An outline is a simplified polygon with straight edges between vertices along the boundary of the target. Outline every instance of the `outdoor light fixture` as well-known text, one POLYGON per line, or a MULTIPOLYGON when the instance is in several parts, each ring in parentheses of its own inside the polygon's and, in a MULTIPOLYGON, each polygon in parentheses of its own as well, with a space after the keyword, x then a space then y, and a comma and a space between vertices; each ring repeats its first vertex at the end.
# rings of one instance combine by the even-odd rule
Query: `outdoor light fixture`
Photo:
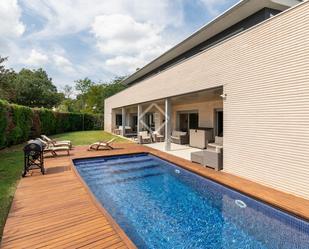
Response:
POLYGON ((225 93, 219 96, 224 100, 226 100, 227 96, 227 94, 225 93))

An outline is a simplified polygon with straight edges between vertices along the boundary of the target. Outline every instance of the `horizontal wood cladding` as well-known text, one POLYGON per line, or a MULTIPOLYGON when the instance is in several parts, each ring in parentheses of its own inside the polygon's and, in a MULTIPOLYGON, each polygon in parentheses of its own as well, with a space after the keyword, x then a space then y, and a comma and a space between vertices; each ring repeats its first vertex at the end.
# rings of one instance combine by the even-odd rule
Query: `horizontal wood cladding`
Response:
POLYGON ((224 171, 231 173, 309 199, 309 30, 309 2, 307 1, 249 30, 163 72, 145 80, 110 98, 106 102, 106 113, 105 117, 106 129, 110 129, 111 111, 114 108, 206 89, 223 85, 227 97, 224 103, 224 171))

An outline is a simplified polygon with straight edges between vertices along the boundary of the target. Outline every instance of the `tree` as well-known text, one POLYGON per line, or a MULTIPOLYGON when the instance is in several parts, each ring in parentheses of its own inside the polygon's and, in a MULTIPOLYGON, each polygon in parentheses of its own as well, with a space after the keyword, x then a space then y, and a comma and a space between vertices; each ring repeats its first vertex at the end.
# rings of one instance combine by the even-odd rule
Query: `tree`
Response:
POLYGON ((33 107, 42 107, 51 108, 56 106, 60 103, 63 98, 63 94, 59 94, 55 85, 52 83, 52 79, 48 77, 47 73, 41 68, 36 70, 22 69, 17 75, 15 80, 16 90, 16 103, 19 104, 28 106, 33 107))
POLYGON ((92 87, 95 83, 90 80, 90 79, 86 77, 86 78, 75 81, 76 85, 76 87, 75 85, 76 90, 81 92, 81 94, 84 94, 89 91, 90 87, 92 87))
POLYGON ((6 60, 7 62, 7 57, 1 57, 0 55, 0 98, 3 99, 10 101, 14 101, 16 96, 15 95, 15 86, 14 81, 16 77, 16 73, 11 69, 7 69, 3 64, 6 60))
POLYGON ((104 111, 104 103, 105 99, 115 94, 124 89, 125 89, 125 87, 121 82, 123 78, 124 77, 118 77, 116 78, 110 82, 106 83, 101 83, 95 84, 89 87, 88 91, 85 95, 84 93, 86 106, 85 110, 88 112, 97 113, 103 113, 104 111))
POLYGON ((70 99, 73 94, 73 87, 68 85, 65 85, 63 89, 63 91, 65 98, 70 99))
POLYGON ((67 111, 81 112, 98 113, 102 114, 104 111, 104 103, 105 99, 113 95, 122 90, 126 87, 121 82, 124 77, 117 77, 110 82, 100 83, 96 83, 87 78, 82 79, 75 81, 76 84, 75 89, 81 93, 76 96, 76 99, 72 99, 66 98, 61 104, 58 108, 58 110, 67 111))

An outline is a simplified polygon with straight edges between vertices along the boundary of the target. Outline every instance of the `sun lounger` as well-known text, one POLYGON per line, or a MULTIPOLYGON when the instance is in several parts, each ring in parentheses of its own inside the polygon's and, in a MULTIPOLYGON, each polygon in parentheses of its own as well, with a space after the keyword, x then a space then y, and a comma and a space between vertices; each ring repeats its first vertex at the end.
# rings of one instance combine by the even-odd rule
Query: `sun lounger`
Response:
POLYGON ((44 149, 44 153, 50 153, 54 156, 58 156, 57 152, 59 152, 63 151, 67 152, 67 155, 70 155, 70 148, 67 146, 59 146, 57 147, 49 146, 45 148, 44 149))
POLYGON ((98 142, 94 143, 89 146, 88 150, 93 150, 106 149, 110 150, 114 149, 111 145, 111 143, 117 138, 113 138, 108 141, 106 142, 98 142))
POLYGON ((47 142, 47 143, 53 145, 51 146, 58 147, 67 146, 71 148, 72 148, 72 144, 71 141, 67 140, 62 141, 58 141, 51 139, 45 135, 41 135, 42 139, 47 142))
POLYGON ((43 143, 44 147, 44 148, 43 152, 46 153, 50 153, 54 156, 57 156, 58 155, 57 152, 64 151, 66 151, 69 156, 70 147, 68 145, 58 146, 57 147, 45 141, 40 138, 38 138, 36 139, 43 143))

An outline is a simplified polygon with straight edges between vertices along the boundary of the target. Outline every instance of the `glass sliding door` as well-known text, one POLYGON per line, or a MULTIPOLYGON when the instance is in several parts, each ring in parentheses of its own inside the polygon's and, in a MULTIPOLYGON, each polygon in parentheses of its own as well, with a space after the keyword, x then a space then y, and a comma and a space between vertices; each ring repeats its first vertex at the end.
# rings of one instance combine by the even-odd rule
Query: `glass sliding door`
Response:
POLYGON ((189 129, 197 129, 199 125, 198 126, 199 118, 198 113, 189 113, 189 129))
POLYGON ((215 136, 219 136, 222 137, 223 135, 223 109, 216 109, 215 112, 215 136))
POLYGON ((182 131, 187 132, 191 129, 197 129, 199 125, 199 118, 198 111, 180 111, 182 112, 178 112, 177 117, 178 124, 177 126, 179 131, 182 131))

